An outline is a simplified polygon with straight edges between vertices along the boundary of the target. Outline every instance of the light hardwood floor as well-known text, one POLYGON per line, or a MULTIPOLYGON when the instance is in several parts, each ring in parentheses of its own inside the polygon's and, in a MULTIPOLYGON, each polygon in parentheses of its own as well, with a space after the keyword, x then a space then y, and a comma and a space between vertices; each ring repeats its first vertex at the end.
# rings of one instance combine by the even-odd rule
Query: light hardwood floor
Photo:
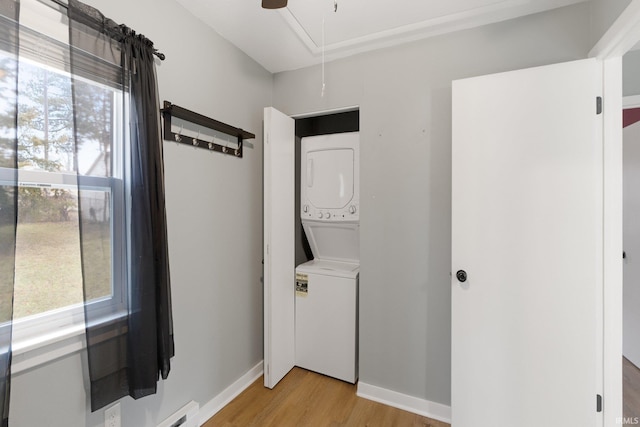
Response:
POLYGON ((630 362, 630 361, 623 357, 623 416, 626 418, 631 418, 640 417, 640 369, 630 362))
MULTIPOLYGON (((274 390, 265 389, 262 376, 206 423, 202 427, 220 427, 271 426, 275 427, 330 426, 366 426, 370 427, 395 426, 451 427, 447 424, 361 398, 356 396, 356 386, 299 368, 294 368, 278 385, 274 390)), ((623 413, 625 418, 640 417, 640 369, 623 357, 623 396, 624 404, 623 413)))
POLYGON ((212 418, 205 423, 203 427, 301 427, 306 426, 319 427, 323 426, 392 427, 410 426, 433 427, 450 427, 449 424, 427 418, 365 399, 356 396, 356 386, 296 367, 272 390, 264 388, 262 376, 212 418))

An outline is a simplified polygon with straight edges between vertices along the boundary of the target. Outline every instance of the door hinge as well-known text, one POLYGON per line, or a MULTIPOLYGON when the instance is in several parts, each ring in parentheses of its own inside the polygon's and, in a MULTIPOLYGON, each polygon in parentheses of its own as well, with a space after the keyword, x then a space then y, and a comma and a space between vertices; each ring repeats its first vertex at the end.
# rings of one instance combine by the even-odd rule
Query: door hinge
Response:
POLYGON ((603 101, 602 97, 598 96, 597 98, 596 96, 596 114, 598 115, 602 113, 603 109, 603 101))
POLYGON ((597 412, 602 412, 603 406, 603 397, 599 394, 597 394, 597 398, 596 407, 597 412))

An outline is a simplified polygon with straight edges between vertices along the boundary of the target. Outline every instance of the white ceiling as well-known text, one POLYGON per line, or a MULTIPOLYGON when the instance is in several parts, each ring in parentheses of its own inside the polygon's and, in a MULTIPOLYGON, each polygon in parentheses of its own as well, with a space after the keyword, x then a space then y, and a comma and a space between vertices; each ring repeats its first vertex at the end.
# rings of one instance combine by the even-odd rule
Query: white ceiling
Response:
POLYGON ((182 5, 217 31, 221 35, 273 73, 301 68, 320 63, 324 54, 327 61, 370 50, 509 19, 581 2, 588 0, 333 0, 289 0, 287 8, 276 10, 261 9, 261 0, 177 0, 182 5), (337 1, 337 11, 334 11, 334 1, 337 1))

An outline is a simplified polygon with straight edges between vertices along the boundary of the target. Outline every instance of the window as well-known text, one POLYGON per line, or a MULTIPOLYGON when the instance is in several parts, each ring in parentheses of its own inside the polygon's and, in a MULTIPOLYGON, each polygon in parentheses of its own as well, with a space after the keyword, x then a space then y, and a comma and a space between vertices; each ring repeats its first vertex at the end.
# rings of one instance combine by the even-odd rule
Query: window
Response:
MULTIPOLYGON (((21 22, 30 26, 20 28, 20 61, 17 70, 10 70, 8 53, 0 51, 0 93, 14 83, 18 72, 18 217, 14 295, 14 352, 19 352, 22 347, 68 335, 70 327, 77 333, 83 332, 83 272, 81 266, 80 244, 84 247, 85 264, 84 279, 90 310, 96 310, 105 317, 116 316, 124 309, 126 294, 124 290, 125 278, 124 163, 123 159, 125 102, 117 72, 107 65, 99 70, 89 67, 74 78, 73 85, 69 72, 69 49, 65 42, 68 30, 63 16, 49 4, 28 0, 22 3, 21 22), (79 217, 78 202, 82 205, 83 217, 79 217), (78 113, 74 121, 73 102, 78 113), (81 243, 79 226, 83 230, 81 243)), ((10 182, 14 170, 0 167, 0 181, 10 182)), ((0 117, 11 106, 3 105, 0 96, 0 117)))

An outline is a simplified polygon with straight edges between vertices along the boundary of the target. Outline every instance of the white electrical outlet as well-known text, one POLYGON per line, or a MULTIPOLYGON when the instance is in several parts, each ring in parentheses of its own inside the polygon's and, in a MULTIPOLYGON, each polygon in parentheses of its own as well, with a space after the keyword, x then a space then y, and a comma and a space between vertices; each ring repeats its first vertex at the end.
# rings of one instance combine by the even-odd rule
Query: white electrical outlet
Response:
POLYGON ((121 416, 120 403, 116 403, 116 404, 106 409, 104 413, 105 417, 105 424, 104 422, 105 427, 121 427, 121 416))

